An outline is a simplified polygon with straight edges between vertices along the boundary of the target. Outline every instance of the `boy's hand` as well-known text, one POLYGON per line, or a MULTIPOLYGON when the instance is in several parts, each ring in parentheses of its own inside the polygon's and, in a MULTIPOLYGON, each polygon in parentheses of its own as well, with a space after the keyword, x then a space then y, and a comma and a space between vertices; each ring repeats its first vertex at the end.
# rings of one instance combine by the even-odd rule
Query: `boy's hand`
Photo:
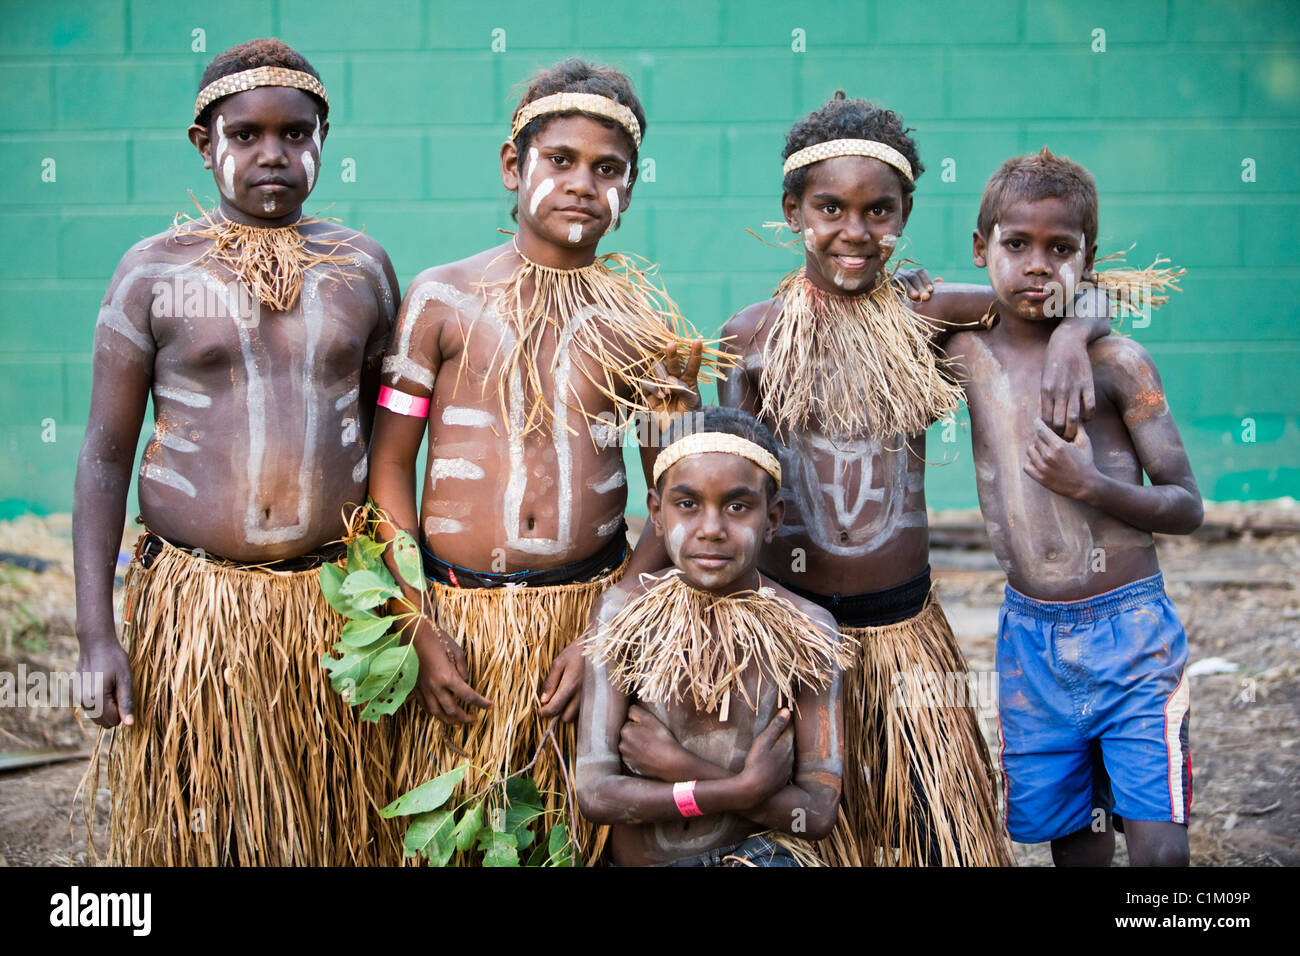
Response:
POLYGON ((661 429, 666 428, 674 415, 699 408, 701 403, 697 379, 702 360, 703 340, 694 340, 688 357, 679 357, 677 344, 668 345, 661 362, 656 363, 655 374, 663 383, 644 383, 642 390, 648 405, 657 418, 661 429))
POLYGON ((1091 364, 1087 350, 1087 343, 1081 335, 1057 334, 1062 331, 1059 327, 1048 342, 1041 379, 1040 409, 1042 420, 1068 441, 1073 439, 1079 430, 1080 422, 1090 420, 1096 411, 1095 391, 1091 364))
POLYGON ((80 704, 100 727, 110 729, 121 723, 128 727, 134 725, 132 686, 129 664, 125 652, 114 636, 95 642, 82 645, 78 663, 79 676, 80 704))
POLYGON ((756 738, 748 753, 740 776, 757 805, 785 786, 792 778, 794 763, 794 737, 790 710, 784 707, 756 738))
POLYGON ((628 719, 621 729, 619 748, 624 764, 634 773, 643 777, 671 782, 695 776, 680 758, 690 756, 667 727, 646 708, 634 703, 628 710, 628 719))
POLYGON ((932 280, 924 267, 916 269, 900 269, 896 271, 893 278, 901 284, 909 299, 916 301, 927 301, 934 292, 934 282, 942 282, 942 279, 932 280))
POLYGON ((449 637, 426 617, 422 617, 417 624, 413 639, 419 663, 419 672, 415 689, 420 702, 433 717, 446 724, 472 724, 478 717, 467 712, 469 707, 492 708, 492 702, 476 692, 468 682, 468 668, 464 653, 457 643, 449 637))
POLYGON ((563 722, 573 722, 577 717, 581 698, 584 664, 581 640, 575 640, 557 656, 543 686, 541 697, 542 706, 539 712, 543 717, 554 717, 561 714, 563 722))
POLYGON ((1091 443, 1085 429, 1079 428, 1073 441, 1065 441, 1041 421, 1036 421, 1036 434, 1028 449, 1024 471, 1033 479, 1056 493, 1083 501, 1090 492, 1099 473, 1096 468, 1091 443))

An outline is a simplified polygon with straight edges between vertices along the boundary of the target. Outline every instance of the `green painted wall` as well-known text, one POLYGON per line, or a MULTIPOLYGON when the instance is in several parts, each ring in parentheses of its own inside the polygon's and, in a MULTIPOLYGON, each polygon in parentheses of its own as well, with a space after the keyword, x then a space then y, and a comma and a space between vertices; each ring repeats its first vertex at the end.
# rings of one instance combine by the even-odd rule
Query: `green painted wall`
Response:
MULTIPOLYGON (((305 53, 321 73, 334 105, 320 184, 308 207, 364 228, 387 247, 403 284, 426 265, 461 257, 497 241, 496 227, 511 223, 495 160, 521 82, 537 67, 573 53, 618 65, 632 76, 651 120, 642 156, 655 162, 610 248, 633 250, 660 262, 669 287, 698 327, 714 332, 733 310, 766 294, 797 259, 744 233, 779 215, 780 150, 786 128, 839 87, 898 109, 915 128, 925 164, 908 233, 912 256, 949 280, 981 280, 970 264, 970 236, 983 183, 1001 159, 1047 145, 1088 165, 1100 186, 1102 252, 1136 243, 1142 265, 1159 253, 1190 269, 1182 295, 1134 335, 1155 354, 1205 497, 1220 500, 1300 496, 1300 310, 1294 293, 1300 237, 1300 3, 1149 0, 935 2, 682 0, 529 2, 297 0, 201 2, 190 0, 4 0, 0 7, 0 513, 70 510, 74 466, 90 398, 90 345, 97 306, 121 252, 190 206, 186 189, 211 202, 217 191, 184 135, 201 70, 215 53, 247 38, 275 34, 305 53), (505 29, 506 53, 490 51, 495 28, 505 29), (356 183, 342 182, 343 160, 355 160, 356 183), (191 51, 202 29, 206 51, 191 51), (42 181, 52 158, 56 180, 42 181)), ((974 505, 968 436, 945 444, 934 434, 929 480, 933 507, 974 505)))

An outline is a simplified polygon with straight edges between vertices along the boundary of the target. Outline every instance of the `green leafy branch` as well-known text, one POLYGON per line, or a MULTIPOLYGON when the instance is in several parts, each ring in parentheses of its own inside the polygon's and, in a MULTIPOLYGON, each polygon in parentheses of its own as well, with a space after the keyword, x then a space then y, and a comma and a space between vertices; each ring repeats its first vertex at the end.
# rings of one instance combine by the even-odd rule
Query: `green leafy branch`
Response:
POLYGON ((363 530, 348 540, 346 569, 327 562, 320 569, 321 590, 329 605, 347 620, 332 651, 337 657, 322 653, 319 665, 330 673, 331 686, 352 706, 364 705, 360 715, 362 720, 377 721, 382 715, 394 713, 413 690, 419 673, 414 643, 401 639, 405 624, 426 614, 426 585, 420 548, 411 534, 398 529, 390 543, 377 539, 376 525, 390 522, 387 515, 370 502, 363 530), (411 606, 383 558, 389 549, 401 580, 421 595, 419 609, 411 606), (382 614, 385 604, 398 598, 411 610, 395 614, 382 614))
POLYGON ((535 755, 524 768, 502 779, 491 781, 478 791, 464 797, 451 810, 445 807, 456 787, 462 782, 470 766, 467 762, 405 793, 380 811, 383 817, 411 816, 404 840, 406 856, 423 856, 429 866, 446 867, 456 853, 468 854, 463 863, 488 867, 569 867, 580 864, 567 822, 568 814, 559 810, 559 820, 547 829, 544 825, 547 812, 544 801, 529 773, 548 742, 560 751, 552 732, 552 720, 535 755))

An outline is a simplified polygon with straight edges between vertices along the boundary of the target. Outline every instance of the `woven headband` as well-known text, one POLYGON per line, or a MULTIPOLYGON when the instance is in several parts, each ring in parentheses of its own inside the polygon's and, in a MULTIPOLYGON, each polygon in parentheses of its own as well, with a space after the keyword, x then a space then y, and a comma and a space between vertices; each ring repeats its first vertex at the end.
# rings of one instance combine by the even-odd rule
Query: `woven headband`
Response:
POLYGON ((194 117, 196 121, 206 107, 219 98, 261 87, 275 86, 295 88, 312 94, 322 99, 328 111, 329 102, 324 88, 319 79, 306 73, 281 67, 263 66, 221 77, 209 84, 201 90, 196 101, 194 117))
POLYGON ((781 466, 776 457, 755 443, 736 435, 718 432, 697 432, 684 437, 668 446, 657 456, 653 469, 653 483, 657 485, 663 473, 684 458, 694 455, 709 453, 722 453, 736 455, 752 462, 768 473, 775 481, 779 489, 781 482, 781 466))
POLYGON ((787 175, 794 170, 820 161, 843 156, 865 156, 879 160, 897 169, 910 182, 914 181, 910 163, 900 152, 883 143, 860 139, 839 139, 819 143, 797 151, 784 161, 783 175, 787 175))
POLYGON ((514 118, 511 138, 516 139, 523 128, 540 115, 575 111, 601 116, 618 122, 631 136, 637 149, 641 147, 641 127, 633 111, 626 106, 608 97, 596 94, 572 92, 563 92, 545 96, 530 102, 520 109, 514 118))

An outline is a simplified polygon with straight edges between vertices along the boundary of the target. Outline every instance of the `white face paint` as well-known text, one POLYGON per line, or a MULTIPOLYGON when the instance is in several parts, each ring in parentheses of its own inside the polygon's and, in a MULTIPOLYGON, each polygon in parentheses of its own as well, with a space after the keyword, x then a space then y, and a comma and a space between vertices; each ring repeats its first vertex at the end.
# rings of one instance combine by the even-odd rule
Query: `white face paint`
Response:
POLYGON ((806 249, 811 252, 814 248, 813 242, 814 238, 814 230, 810 227, 803 231, 803 240, 806 249))
POLYGON ((315 117, 315 128, 312 135, 312 139, 315 147, 316 155, 319 156, 322 148, 321 127, 321 120, 319 114, 315 117))
POLYGON ((527 189, 531 189, 533 176, 535 174, 539 156, 539 152, 535 147, 529 149, 529 159, 527 169, 527 174, 525 180, 525 185, 527 189))
POLYGON ((623 184, 625 190, 629 187, 632 168, 631 162, 625 169, 623 184))
POLYGON ((887 234, 880 239, 879 245, 882 261, 887 261, 892 255, 896 247, 899 236, 892 234, 887 234))
POLYGON ((582 240, 582 225, 579 223, 573 223, 570 227, 568 237, 569 242, 576 243, 582 240))
POLYGON ((223 155, 228 147, 228 139, 224 132, 224 116, 218 114, 217 121, 217 131, 218 139, 214 157, 215 162, 220 165, 223 155))
POLYGON ((996 276, 997 282, 1005 291, 1010 291, 1013 279, 1014 267, 1009 258, 1002 256, 1000 240, 1000 224, 995 223, 992 235, 992 242, 986 247, 987 264, 992 274, 996 276))
POLYGON ((264 213, 271 215, 276 211, 278 204, 278 200, 272 197, 266 197, 263 202, 263 207, 264 213))
POLYGON ((235 197, 234 176, 236 163, 233 155, 227 154, 221 166, 222 180, 220 185, 224 196, 229 200, 233 200, 235 197))
POLYGON ((686 529, 684 525, 676 525, 670 531, 666 541, 666 548, 670 557, 674 564, 679 564, 681 551, 687 534, 686 529))
POLYGON ((618 191, 616 187, 610 187, 606 193, 606 201, 609 206, 611 215, 610 222, 606 229, 604 234, 607 235, 617 227, 620 213, 620 199, 618 191))
POLYGON ((833 282, 839 287, 846 288, 846 279, 842 270, 837 269, 833 277, 833 282))
POLYGON ((315 164, 312 155, 309 151, 304 151, 301 155, 303 165, 307 180, 307 187, 309 191, 313 188, 315 179, 315 164))
POLYGON ((555 187, 554 179, 548 178, 541 183, 536 191, 532 193, 529 204, 529 215, 535 215, 542 199, 552 191, 555 187))

